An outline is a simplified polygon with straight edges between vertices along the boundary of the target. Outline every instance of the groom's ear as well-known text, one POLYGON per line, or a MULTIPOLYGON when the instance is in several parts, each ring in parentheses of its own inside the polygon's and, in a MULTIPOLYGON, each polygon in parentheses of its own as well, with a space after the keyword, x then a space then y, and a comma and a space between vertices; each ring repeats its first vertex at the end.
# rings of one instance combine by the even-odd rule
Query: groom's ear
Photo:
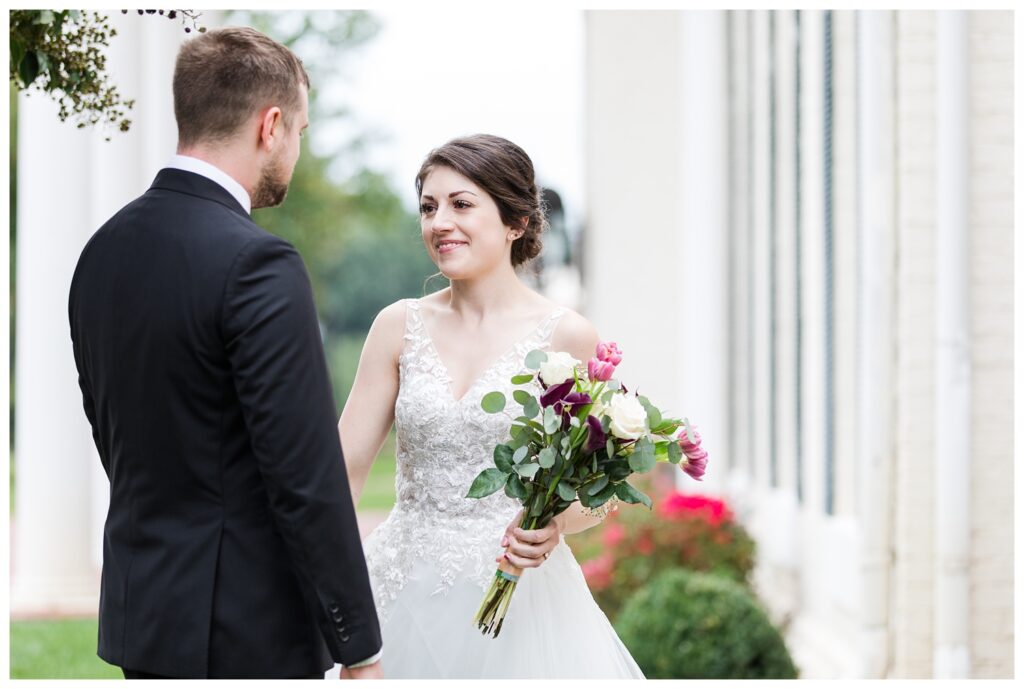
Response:
POLYGON ((281 132, 280 127, 282 120, 282 112, 279 107, 275 106, 266 110, 260 118, 260 125, 258 146, 269 151, 272 149, 281 132))

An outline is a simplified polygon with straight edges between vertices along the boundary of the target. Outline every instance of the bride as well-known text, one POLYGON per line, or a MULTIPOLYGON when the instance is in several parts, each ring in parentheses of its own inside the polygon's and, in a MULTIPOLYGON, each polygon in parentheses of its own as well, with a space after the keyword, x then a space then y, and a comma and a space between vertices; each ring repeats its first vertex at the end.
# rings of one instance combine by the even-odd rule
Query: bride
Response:
POLYGON ((464 497, 477 473, 492 465, 492 447, 505 440, 510 426, 505 415, 488 415, 479 406, 483 394, 502 389, 512 405, 510 377, 521 370, 526 353, 534 349, 565 351, 584 362, 593 356, 598 337, 595 328, 579 314, 559 307, 521 282, 515 269, 538 255, 546 223, 530 157, 518 146, 497 136, 479 135, 452 140, 429 154, 417 175, 422 238, 428 253, 451 286, 417 300, 401 300, 380 311, 363 347, 353 387, 338 424, 354 501, 357 505, 373 461, 394 421, 397 433, 396 505, 385 520, 363 543, 384 641, 382 664, 386 678, 643 678, 640 670, 590 594, 581 570, 563 537, 598 524, 603 515, 585 512, 577 502, 542 530, 518 529, 520 504, 500 492, 481 500, 464 497), (482 635, 472 620, 502 557, 524 570, 499 637, 482 635))

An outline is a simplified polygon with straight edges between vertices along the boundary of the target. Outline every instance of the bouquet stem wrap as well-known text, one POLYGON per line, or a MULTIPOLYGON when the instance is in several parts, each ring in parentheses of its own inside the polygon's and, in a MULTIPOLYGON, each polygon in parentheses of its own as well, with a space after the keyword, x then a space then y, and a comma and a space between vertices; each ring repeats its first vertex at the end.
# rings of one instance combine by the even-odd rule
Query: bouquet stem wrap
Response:
POLYGON ((523 570, 504 559, 498 567, 493 580, 474 619, 475 623, 483 634, 491 634, 495 638, 499 635, 507 611, 523 570))

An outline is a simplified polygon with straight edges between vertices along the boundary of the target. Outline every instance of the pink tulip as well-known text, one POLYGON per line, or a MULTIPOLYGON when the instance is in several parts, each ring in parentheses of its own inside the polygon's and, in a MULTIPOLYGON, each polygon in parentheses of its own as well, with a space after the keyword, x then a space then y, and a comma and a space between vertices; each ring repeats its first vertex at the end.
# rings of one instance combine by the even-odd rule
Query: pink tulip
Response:
POLYGON ((688 435, 685 431, 679 436, 679 445, 686 458, 685 462, 681 466, 684 472, 691 476, 694 480, 701 480, 705 473, 708 454, 701 446, 701 438, 696 429, 690 428, 694 438, 694 442, 691 442, 688 435))
POLYGON ((701 480, 705 473, 707 460, 705 452, 704 458, 699 460, 687 458, 682 470, 696 480, 701 480))
POLYGON ((611 363, 614 366, 619 365, 622 359, 622 353, 615 342, 600 342, 596 348, 596 356, 599 361, 611 363))
POLYGON ((606 381, 610 379, 614 373, 616 366, 610 362, 600 360, 596 358, 593 358, 588 361, 588 377, 593 381, 606 381))
POLYGON ((681 448, 685 454, 700 447, 702 440, 700 435, 694 426, 690 428, 694 438, 694 442, 690 443, 689 436, 685 430, 679 435, 679 439, 681 448))

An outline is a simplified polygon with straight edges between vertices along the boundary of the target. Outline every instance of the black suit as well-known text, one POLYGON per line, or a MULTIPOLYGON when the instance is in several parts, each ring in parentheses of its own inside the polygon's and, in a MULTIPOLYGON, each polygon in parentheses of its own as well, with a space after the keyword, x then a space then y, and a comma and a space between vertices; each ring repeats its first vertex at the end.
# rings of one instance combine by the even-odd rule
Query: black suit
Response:
POLYGON ((337 431, 334 405, 308 277, 300 257, 291 245, 259 228, 225 189, 198 174, 165 168, 144 195, 124 207, 95 234, 82 252, 71 286, 69 309, 72 341, 86 413, 112 490, 104 534, 98 653, 107 662, 133 670, 176 677, 290 677, 324 672, 335 662, 350 664, 369 658, 381 648, 381 639, 337 431))

